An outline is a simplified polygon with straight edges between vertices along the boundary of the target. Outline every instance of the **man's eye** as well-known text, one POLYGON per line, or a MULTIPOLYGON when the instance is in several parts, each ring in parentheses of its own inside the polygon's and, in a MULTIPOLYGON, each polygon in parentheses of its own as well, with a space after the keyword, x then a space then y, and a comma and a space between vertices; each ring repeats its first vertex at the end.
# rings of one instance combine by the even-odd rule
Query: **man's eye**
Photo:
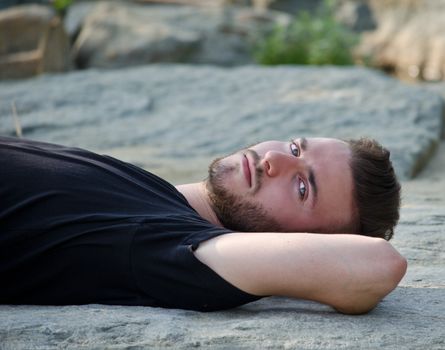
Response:
POLYGON ((300 155, 300 150, 298 146, 297 146, 293 141, 290 145, 291 152, 294 156, 299 157, 300 155))
POLYGON ((304 182, 300 180, 299 187, 299 193, 301 198, 303 199, 305 197, 306 191, 306 186, 304 182))

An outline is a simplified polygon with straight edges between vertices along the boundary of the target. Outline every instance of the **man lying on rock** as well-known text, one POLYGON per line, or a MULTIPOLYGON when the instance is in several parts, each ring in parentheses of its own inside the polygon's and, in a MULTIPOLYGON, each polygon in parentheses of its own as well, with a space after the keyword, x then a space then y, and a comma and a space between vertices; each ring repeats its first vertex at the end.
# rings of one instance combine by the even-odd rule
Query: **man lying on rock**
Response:
POLYGON ((231 308, 268 296, 275 295, 312 300, 329 305, 342 313, 362 313, 370 310, 399 283, 406 270, 406 260, 388 243, 399 216, 400 188, 386 150, 373 140, 363 139, 350 141, 322 138, 298 138, 288 142, 269 141, 257 144, 215 161, 210 166, 208 179, 204 182, 174 186, 160 178, 133 165, 81 149, 21 139, 1 137, 0 145, 0 303, 65 305, 94 303, 128 305, 140 305, 208 311, 231 308))

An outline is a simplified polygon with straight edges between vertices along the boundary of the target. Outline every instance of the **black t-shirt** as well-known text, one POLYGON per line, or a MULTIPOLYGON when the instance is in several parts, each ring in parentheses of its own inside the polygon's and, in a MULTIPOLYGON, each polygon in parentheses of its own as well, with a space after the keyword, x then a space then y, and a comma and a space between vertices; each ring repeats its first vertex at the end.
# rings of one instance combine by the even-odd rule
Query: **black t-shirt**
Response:
POLYGON ((156 306, 207 311, 230 308, 259 299, 234 287, 197 259, 192 252, 200 242, 231 231, 216 226, 203 219, 173 186, 160 178, 135 166, 107 156, 100 155, 80 149, 33 141, 0 137, 0 303, 21 304, 49 304, 54 305, 91 303, 156 306))

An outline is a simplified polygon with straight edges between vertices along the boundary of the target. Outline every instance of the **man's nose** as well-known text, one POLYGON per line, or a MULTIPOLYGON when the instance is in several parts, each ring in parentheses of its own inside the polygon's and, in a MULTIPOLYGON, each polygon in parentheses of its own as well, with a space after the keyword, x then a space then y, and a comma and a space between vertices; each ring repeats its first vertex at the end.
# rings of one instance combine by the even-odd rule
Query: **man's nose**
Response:
POLYGON ((263 163, 265 173, 270 177, 278 176, 291 170, 295 171, 295 169, 301 165, 302 160, 292 155, 283 152, 275 151, 268 151, 264 156, 262 161, 263 163))

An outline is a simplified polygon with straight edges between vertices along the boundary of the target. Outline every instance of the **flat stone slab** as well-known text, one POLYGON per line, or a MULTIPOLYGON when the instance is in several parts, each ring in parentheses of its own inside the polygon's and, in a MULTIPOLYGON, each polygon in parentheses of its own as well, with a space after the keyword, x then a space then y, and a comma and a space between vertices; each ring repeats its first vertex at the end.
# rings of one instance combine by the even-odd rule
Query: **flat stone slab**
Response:
POLYGON ((415 349, 444 349, 445 343, 442 330, 445 312, 443 289, 433 289, 400 288, 371 312, 362 316, 348 316, 337 313, 328 307, 308 302, 275 297, 256 302, 230 311, 206 313, 180 310, 167 310, 143 307, 122 307, 97 305, 54 307, 16 306, 0 306, 0 338, 6 349, 56 349, 101 348, 124 349, 148 349, 169 348, 186 350, 195 348, 214 349, 415 349))
POLYGON ((438 153, 418 179, 403 182, 404 202, 401 218, 393 243, 409 261, 408 272, 398 288, 384 299, 375 309, 366 315, 350 316, 337 313, 327 306, 311 302, 278 297, 266 298, 229 311, 206 313, 145 307, 129 307, 94 305, 56 307, 52 306, 20 306, 0 305, 0 349, 76 349, 80 348, 141 349, 158 349, 163 348, 186 349, 194 348, 229 349, 382 349, 443 350, 445 346, 445 243, 443 237, 445 221, 445 140, 440 146, 438 153))
POLYGON ((144 167, 175 183, 198 180, 206 176, 206 169, 211 159, 252 143, 269 139, 285 140, 298 136, 327 136, 347 138, 362 136, 375 137, 391 150, 396 169, 403 178, 409 178, 419 171, 432 153, 440 138, 442 127, 442 101, 438 95, 418 87, 407 86, 378 72, 363 68, 305 67, 287 67, 267 68, 252 66, 229 69, 202 66, 196 67, 180 65, 156 65, 115 71, 84 71, 17 82, 1 82, 0 90, 0 134, 14 135, 14 127, 10 103, 15 102, 25 137, 41 140, 79 146, 110 154, 144 167))
MULTIPOLYGON (((410 172, 421 153, 438 142, 441 123, 439 109, 441 102, 435 95, 419 88, 409 87, 369 70, 352 68, 289 68, 267 69, 248 67, 233 70, 160 66, 112 72, 84 72, 60 76, 47 76, 34 80, 0 84, 0 133, 12 135, 13 131, 8 102, 15 101, 27 137, 108 151, 136 160, 148 168, 154 165, 174 178, 168 167, 182 176, 178 181, 186 181, 205 170, 207 158, 261 139, 324 134, 347 137, 365 134, 375 136, 390 147, 399 170, 410 172), (171 163, 164 163, 158 156, 166 156, 171 163)), ((408 272, 398 288, 384 299, 371 313, 359 316, 340 315, 327 306, 311 302, 271 297, 229 311, 206 313, 145 307, 126 307, 95 305, 73 306, 22 306, 0 305, 0 349, 69 349, 90 348, 128 349, 195 348, 230 349, 414 349, 443 350, 445 346, 445 273, 445 141, 441 141, 432 162, 413 180, 403 182, 403 204, 400 222, 392 244, 409 260, 408 272)))

